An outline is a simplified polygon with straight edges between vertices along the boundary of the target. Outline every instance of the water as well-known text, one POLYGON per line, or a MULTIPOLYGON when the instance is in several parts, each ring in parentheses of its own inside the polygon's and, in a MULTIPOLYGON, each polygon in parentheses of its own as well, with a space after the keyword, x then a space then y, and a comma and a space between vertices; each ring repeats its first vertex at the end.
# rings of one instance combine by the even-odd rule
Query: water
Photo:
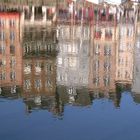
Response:
POLYGON ((76 139, 83 139, 81 140, 88 139, 112 139, 112 138, 116 140, 121 139, 126 139, 130 140, 135 139, 139 136, 139 123, 140 109, 139 111, 140 106, 134 102, 130 92, 123 92, 121 100, 120 108, 115 108, 112 101, 105 98, 101 99, 97 99, 93 100, 92 105, 84 107, 78 106, 65 105, 63 115, 58 117, 54 115, 46 110, 34 110, 31 114, 26 113, 25 109, 25 105, 21 99, 17 100, 11 100, 1 99, 1 104, 0 108, 1 112, 2 112, 0 116, 1 120, 1 130, 0 134, 2 139, 37 139, 35 140, 42 139, 48 139, 52 140, 57 139, 69 139, 67 140, 76 139))
POLYGON ((73 16, 67 6, 62 8, 61 3, 56 11, 55 4, 47 10, 46 7, 39 6, 31 7, 27 5, 12 5, 11 6, 5 4, 5 7, 0 6, 0 97, 0 139, 5 140, 31 140, 42 140, 46 139, 51 140, 111 140, 137 140, 139 136, 140 97, 140 90, 139 86, 140 76, 139 60, 140 42, 140 14, 139 9, 134 12, 134 9, 128 9, 128 13, 123 15, 116 13, 106 13, 99 14, 97 6, 92 14, 93 9, 89 9, 88 14, 84 12, 88 9, 85 5, 85 10, 81 10, 81 5, 76 9, 78 14, 73 16))

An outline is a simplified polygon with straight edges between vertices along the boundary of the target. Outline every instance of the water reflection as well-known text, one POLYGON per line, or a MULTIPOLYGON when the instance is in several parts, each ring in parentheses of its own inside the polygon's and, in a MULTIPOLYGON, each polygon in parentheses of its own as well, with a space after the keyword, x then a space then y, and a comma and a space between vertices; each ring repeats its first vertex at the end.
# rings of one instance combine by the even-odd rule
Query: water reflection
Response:
POLYGON ((74 16, 70 8, 71 5, 65 9, 60 7, 58 11, 54 5, 49 7, 45 6, 31 6, 15 7, 15 10, 9 10, 9 8, 1 9, 0 16, 0 94, 1 98, 15 99, 20 98, 22 99, 26 106, 26 112, 31 113, 32 111, 44 109, 49 111, 56 115, 60 116, 64 114, 64 109, 66 105, 81 106, 88 106, 92 105, 95 99, 99 99, 106 98, 112 101, 112 102, 116 108, 120 107, 121 97, 122 91, 132 90, 135 102, 139 102, 139 84, 140 78, 139 69, 140 27, 140 15, 139 10, 127 10, 117 9, 114 7, 107 9, 96 6, 93 13, 91 6, 84 8, 80 5, 76 10, 78 14, 74 16))
POLYGON ((20 89, 22 85, 22 48, 20 42, 20 36, 21 32, 20 25, 20 14, 18 13, 14 13, 8 12, 10 13, 5 12, 1 12, 0 15, 0 88, 0 92, 3 96, 7 96, 11 94, 11 96, 15 97, 15 95, 19 87, 20 89))

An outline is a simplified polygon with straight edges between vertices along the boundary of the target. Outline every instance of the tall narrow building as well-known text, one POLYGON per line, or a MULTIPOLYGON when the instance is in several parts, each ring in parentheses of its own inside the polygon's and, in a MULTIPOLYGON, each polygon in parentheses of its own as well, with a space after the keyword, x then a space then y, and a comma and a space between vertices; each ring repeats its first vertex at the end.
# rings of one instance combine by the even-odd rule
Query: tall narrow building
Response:
POLYGON ((21 87, 22 83, 22 48, 20 44, 20 34, 21 30, 20 25, 20 13, 16 12, 0 12, 0 85, 2 94, 5 90, 8 90, 9 93, 16 93, 16 89, 18 85, 19 86, 21 87))

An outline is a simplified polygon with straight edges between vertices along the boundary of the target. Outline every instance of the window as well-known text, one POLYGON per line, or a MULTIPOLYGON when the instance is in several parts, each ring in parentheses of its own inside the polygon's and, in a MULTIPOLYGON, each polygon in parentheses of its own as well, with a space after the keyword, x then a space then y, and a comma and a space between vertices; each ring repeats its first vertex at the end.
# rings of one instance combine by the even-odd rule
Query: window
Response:
POLYGON ((99 52, 100 47, 99 44, 96 44, 95 49, 95 54, 98 55, 100 54, 100 50, 99 52))
POLYGON ((12 67, 16 65, 16 61, 15 58, 11 58, 10 63, 11 68, 12 67))
POLYGON ((5 66, 6 64, 6 59, 4 58, 2 58, 2 66, 5 66))
POLYGON ((16 78, 16 72, 12 71, 11 73, 10 71, 10 79, 13 80, 16 78))
POLYGON ((51 52, 52 51, 51 44, 48 44, 47 47, 47 52, 51 52))
POLYGON ((14 19, 10 19, 9 22, 10 27, 14 27, 15 25, 15 23, 14 19))
POLYGON ((73 96, 77 95, 76 89, 72 87, 70 88, 68 88, 67 91, 69 95, 75 95, 73 96))
POLYGON ((53 67, 52 64, 46 64, 46 71, 47 73, 51 73, 53 71, 53 67))
POLYGON ((104 64, 104 70, 108 71, 109 69, 110 71, 110 61, 105 61, 104 64))
POLYGON ((52 81, 49 79, 46 81, 46 87, 51 88, 53 87, 52 81))
POLYGON ((93 80, 93 82, 97 87, 99 84, 99 77, 95 77, 93 80))
POLYGON ((99 68, 99 60, 96 60, 94 66, 95 66, 95 70, 96 72, 99 68))
POLYGON ((31 84, 30 79, 28 79, 24 81, 24 87, 27 91, 28 90, 31 88, 31 84))
POLYGON ((24 74, 30 74, 32 70, 32 64, 31 66, 30 62, 25 62, 24 65, 24 74))
POLYGON ((121 63, 121 58, 119 58, 118 60, 118 64, 120 67, 121 63))
POLYGON ((10 54, 15 54, 15 46, 14 45, 10 45, 10 54))
POLYGON ((70 67, 76 67, 77 63, 77 61, 76 57, 69 57, 68 59, 68 63, 70 67))
POLYGON ((124 44, 120 44, 118 52, 119 51, 120 52, 124 52, 126 50, 126 46, 124 44))
POLYGON ((129 75, 127 71, 125 71, 125 78, 128 78, 129 76, 129 75))
POLYGON ((42 85, 41 82, 41 80, 40 79, 36 79, 35 82, 35 87, 36 89, 40 89, 42 85))
POLYGON ((0 27, 4 27, 4 20, 0 19, 0 27))
POLYGON ((127 37, 131 37, 133 34, 133 28, 131 27, 132 28, 128 28, 127 31, 127 37))
POLYGON ((124 63, 125 63, 123 58, 119 58, 119 65, 124 65, 124 63))
POLYGON ((118 71, 118 78, 120 78, 120 71, 118 71))
POLYGON ((104 86, 109 86, 110 82, 110 78, 109 75, 105 75, 107 76, 104 76, 104 86))
POLYGON ((16 93, 16 86, 12 86, 11 89, 11 93, 13 93, 11 94, 16 93))
POLYGON ((35 63, 35 70, 36 74, 41 72, 42 64, 42 63, 38 61, 38 62, 35 63))
POLYGON ((84 38, 89 38, 89 28, 87 27, 85 27, 83 33, 82 33, 84 36, 84 38))
POLYGON ((77 47, 78 47, 76 43, 72 44, 71 46, 71 44, 67 44, 63 47, 68 48, 64 51, 66 52, 71 53, 77 53, 77 47))
POLYGON ((104 47, 104 55, 106 56, 110 56, 111 54, 111 47, 107 45, 105 46, 104 47))
POLYGON ((35 47, 35 52, 38 53, 39 53, 41 49, 39 48, 41 47, 38 43, 35 47))
POLYGON ((63 74, 58 74, 57 76, 57 80, 61 82, 65 81, 64 78, 63 74))
POLYGON ((0 54, 5 54, 5 45, 3 43, 0 47, 0 54))
POLYGON ((41 105, 41 96, 38 96, 34 98, 34 103, 37 105, 41 105))
POLYGON ((10 31, 10 40, 13 41, 15 40, 15 32, 14 31, 10 31))
POLYGON ((63 61, 62 62, 62 58, 58 58, 57 60, 59 65, 62 65, 63 61))
POLYGON ((5 80, 6 78, 6 74, 7 73, 3 72, 1 73, 0 74, 0 80, 5 80))
POLYGON ((29 44, 26 43, 24 46, 24 53, 26 54, 31 52, 31 48, 30 48, 29 44))
POLYGON ((0 40, 3 41, 4 41, 5 37, 5 35, 4 31, 0 31, 0 40))

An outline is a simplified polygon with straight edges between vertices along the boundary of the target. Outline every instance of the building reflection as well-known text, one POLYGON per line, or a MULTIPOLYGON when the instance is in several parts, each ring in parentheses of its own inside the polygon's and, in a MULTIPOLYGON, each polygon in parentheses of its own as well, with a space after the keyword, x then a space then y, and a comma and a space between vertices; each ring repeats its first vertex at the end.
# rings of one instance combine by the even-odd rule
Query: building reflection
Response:
POLYGON ((50 25, 54 22, 56 21, 56 3, 52 3, 51 5, 38 5, 34 6, 36 5, 28 6, 30 5, 23 6, 22 18, 24 22, 25 25, 30 25, 34 24, 35 25, 46 24, 50 25))
POLYGON ((59 52, 57 56, 57 83, 58 85, 73 86, 87 86, 88 84, 88 60, 89 48, 90 32, 90 28, 88 27, 82 27, 77 25, 75 28, 75 26, 63 25, 65 26, 60 27, 60 32, 58 39, 59 42, 58 47, 59 52), (83 38, 82 36, 83 34, 83 38))
POLYGON ((82 106, 82 107, 86 106, 90 106, 92 102, 88 89, 83 87, 79 88, 73 87, 74 88, 70 88, 63 86, 58 86, 57 89, 58 98, 59 102, 59 107, 63 109, 60 110, 64 111, 64 106, 69 104, 75 106, 82 106))
POLYGON ((24 57, 37 56, 51 56, 49 55, 54 56, 56 56, 57 51, 55 50, 57 49, 56 44, 57 43, 56 32, 53 28, 46 28, 46 26, 42 26, 43 25, 39 26, 24 26, 23 41, 23 55, 24 57))
POLYGON ((52 28, 48 30, 40 27, 39 30, 35 27, 25 27, 24 31, 23 40, 23 90, 22 97, 26 106, 27 112, 30 112, 35 109, 46 109, 51 112, 56 113, 56 106, 55 102, 56 102, 55 96, 56 90, 56 49, 57 45, 56 44, 55 32, 52 28))
POLYGON ((139 85, 140 81, 140 64, 139 66, 140 62, 140 15, 139 13, 138 21, 136 25, 136 33, 135 46, 134 55, 135 53, 134 58, 134 69, 133 76, 132 91, 134 100, 136 103, 140 103, 140 89, 139 85))
POLYGON ((21 88, 22 84, 22 49, 20 43, 20 34, 22 31, 22 29, 20 27, 20 13, 16 12, 0 12, 0 92, 2 96, 12 97, 12 95, 15 99, 17 91, 21 88))
POLYGON ((125 23, 127 24, 122 24, 118 25, 119 29, 119 38, 120 36, 118 47, 117 45, 116 58, 116 82, 118 83, 120 82, 126 84, 132 84, 133 72, 134 55, 134 48, 135 38, 134 25, 130 23, 125 23))
POLYGON ((92 46, 90 48, 90 58, 89 81, 89 86, 88 84, 89 89, 93 94, 93 96, 98 98, 103 96, 104 97, 110 98, 111 95, 116 92, 115 78, 116 66, 116 50, 118 35, 118 28, 113 20, 111 23, 110 21, 108 22, 100 21, 99 19, 99 22, 100 24, 97 23, 94 27, 93 34, 94 39, 95 40, 91 41, 92 46))
POLYGON ((131 85, 135 101, 139 98, 139 83, 140 79, 139 75, 139 56, 140 32, 139 13, 136 20, 128 16, 132 11, 129 12, 123 16, 117 14, 116 7, 108 7, 104 8, 103 6, 92 9, 91 5, 88 3, 85 9, 84 9, 82 4, 74 10, 77 11, 77 15, 73 16, 67 8, 67 2, 61 2, 58 6, 65 5, 65 8, 59 7, 58 12, 59 12, 57 24, 56 26, 49 27, 44 24, 49 20, 53 20, 56 14, 56 10, 54 5, 48 7, 42 6, 23 6, 21 12, 1 12, 0 15, 0 94, 4 97, 14 97, 12 98, 22 97, 23 101, 25 104, 27 113, 37 110, 45 109, 57 116, 62 116, 64 112, 64 107, 69 104, 75 106, 90 106, 95 99, 101 99, 106 98, 112 101, 115 107, 120 107, 121 97, 123 91, 131 90, 131 85), (89 21, 88 16, 93 9, 95 15, 92 14, 89 21), (65 22, 65 18, 70 20, 65 22), (22 48, 20 44, 22 41, 22 48), (54 10, 54 13, 50 13, 54 10))
POLYGON ((107 99, 111 101, 112 101, 113 104, 115 108, 119 108, 120 106, 121 100, 121 96, 122 94, 120 90, 119 92, 119 88, 118 90, 117 87, 115 92, 111 92, 107 93, 108 92, 102 92, 90 91, 90 96, 93 102, 95 100, 107 99))
POLYGON ((57 93, 58 93, 61 104, 66 104, 68 103, 74 105, 83 105, 81 106, 90 105, 91 103, 90 98, 87 87, 88 83, 89 54, 90 38, 90 27, 88 26, 76 25, 70 24, 72 25, 65 25, 61 24, 60 26, 59 24, 58 44, 58 48, 59 52, 57 56, 57 93))
POLYGON ((112 101, 113 101, 115 107, 119 107, 120 105, 121 93, 117 91, 116 79, 115 75, 116 71, 116 53, 118 44, 119 36, 119 29, 116 23, 115 19, 111 21, 110 20, 106 21, 102 20, 102 18, 99 18, 93 29, 93 41, 91 41, 90 54, 89 53, 90 58, 89 65, 89 83, 88 87, 90 92, 90 96, 92 97, 92 100, 106 98, 112 101))

